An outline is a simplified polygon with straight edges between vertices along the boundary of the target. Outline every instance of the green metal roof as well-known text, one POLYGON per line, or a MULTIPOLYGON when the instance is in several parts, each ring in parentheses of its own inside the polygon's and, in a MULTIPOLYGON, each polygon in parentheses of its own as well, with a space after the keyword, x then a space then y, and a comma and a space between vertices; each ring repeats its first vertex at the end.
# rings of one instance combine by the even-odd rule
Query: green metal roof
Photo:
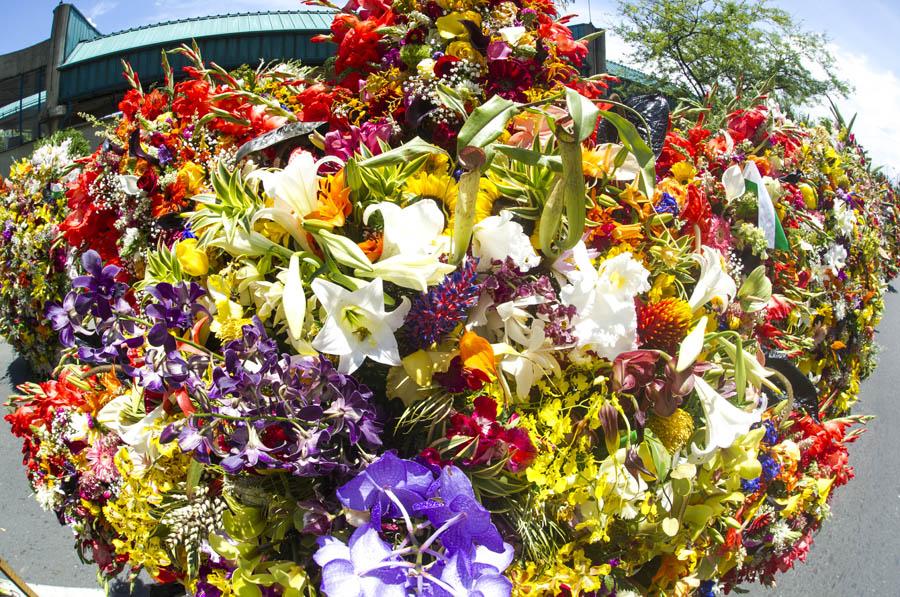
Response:
POLYGON ((301 11, 263 12, 201 17, 155 24, 114 33, 79 43, 59 68, 64 70, 78 64, 147 47, 167 46, 194 39, 235 36, 260 33, 319 32, 329 29, 332 19, 332 12, 305 10, 301 11))
POLYGON ((46 103, 46 90, 26 97, 20 101, 16 101, 0 107, 0 121, 4 120, 19 113, 20 110, 24 112, 38 107, 46 103))
POLYGON ((661 84, 660 81, 638 70, 607 59, 607 68, 608 74, 636 83, 647 86, 657 86, 661 84))

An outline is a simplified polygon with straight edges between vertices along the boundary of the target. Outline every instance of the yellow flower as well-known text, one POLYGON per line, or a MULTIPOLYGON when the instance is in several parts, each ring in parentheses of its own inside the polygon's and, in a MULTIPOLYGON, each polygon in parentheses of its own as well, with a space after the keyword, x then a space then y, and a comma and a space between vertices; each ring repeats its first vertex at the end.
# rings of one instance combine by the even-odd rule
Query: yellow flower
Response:
POLYGON ((454 39, 458 37, 468 39, 468 31, 461 21, 469 21, 474 22, 479 28, 481 25, 481 18, 480 14, 474 11, 467 11, 463 12, 454 12, 438 18, 435 22, 435 24, 441 37, 445 39, 454 39))
POLYGON ((695 177, 697 173, 696 169, 692 165, 685 161, 681 161, 672 165, 671 170, 673 177, 681 183, 687 183, 695 177))
POLYGON ((197 277, 206 275, 209 269, 209 261, 205 249, 199 248, 197 238, 189 238, 179 241, 175 246, 175 254, 181 268, 188 275, 197 277))
POLYGON ((193 162, 186 162, 178 172, 178 179, 184 184, 188 195, 194 195, 198 193, 202 190, 205 177, 205 172, 203 167, 193 162))
POLYGON ((473 63, 481 64, 485 64, 485 57, 467 41, 454 41, 449 44, 446 50, 446 54, 452 56, 456 57, 462 60, 467 60, 473 63))
POLYGON ((405 190, 408 193, 419 198, 429 198, 437 200, 452 208, 458 196, 459 191, 457 183, 452 177, 445 173, 429 173, 424 171, 420 171, 406 181, 405 190))

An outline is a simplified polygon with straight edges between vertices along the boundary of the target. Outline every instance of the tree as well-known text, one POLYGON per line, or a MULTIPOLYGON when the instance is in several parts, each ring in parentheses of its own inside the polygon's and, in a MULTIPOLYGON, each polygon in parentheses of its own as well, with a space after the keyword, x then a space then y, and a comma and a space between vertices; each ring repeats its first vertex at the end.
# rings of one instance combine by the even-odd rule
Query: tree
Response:
POLYGON ((804 31, 788 12, 773 6, 766 0, 619 0, 623 21, 614 29, 633 49, 631 57, 656 73, 684 87, 688 94, 700 102, 710 93, 731 95, 742 90, 763 88, 774 93, 787 107, 797 107, 828 94, 846 95, 850 87, 836 75, 834 55, 830 52, 825 34, 804 31))

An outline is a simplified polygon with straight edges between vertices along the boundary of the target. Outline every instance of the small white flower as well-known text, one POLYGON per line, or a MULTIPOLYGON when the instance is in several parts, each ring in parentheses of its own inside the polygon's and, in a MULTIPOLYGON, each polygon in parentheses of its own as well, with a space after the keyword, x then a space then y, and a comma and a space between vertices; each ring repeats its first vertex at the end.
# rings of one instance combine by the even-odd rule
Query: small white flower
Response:
POLYGON ((504 261, 509 256, 521 271, 527 271, 540 264, 540 260, 530 240, 519 223, 514 221, 512 212, 505 210, 498 215, 486 218, 475 225, 473 239, 473 254, 480 259, 478 267, 479 271, 485 271, 490 268, 494 260, 504 261))
POLYGON ((354 291, 350 291, 332 282, 317 277, 311 284, 311 288, 328 315, 323 327, 312 343, 313 348, 321 352, 340 356, 338 371, 347 374, 352 373, 368 358, 383 364, 396 366, 401 364, 398 346, 394 333, 401 326, 410 307, 408 299, 404 298, 402 303, 391 313, 385 311, 382 279, 377 278, 354 291))

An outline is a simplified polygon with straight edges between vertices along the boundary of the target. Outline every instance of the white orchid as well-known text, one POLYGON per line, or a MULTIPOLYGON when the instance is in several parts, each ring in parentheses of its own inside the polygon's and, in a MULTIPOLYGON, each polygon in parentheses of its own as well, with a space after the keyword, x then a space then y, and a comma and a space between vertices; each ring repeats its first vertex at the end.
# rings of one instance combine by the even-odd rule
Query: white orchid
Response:
POLYGON ((824 256, 824 262, 827 267, 831 269, 832 273, 836 276, 846 265, 846 261, 848 254, 846 248, 837 243, 830 246, 824 256))
POLYGON ((312 347, 321 352, 340 356, 338 371, 346 374, 354 372, 368 358, 383 364, 395 366, 401 363, 398 346, 394 333, 402 324, 411 306, 407 298, 391 313, 385 311, 382 279, 377 278, 354 291, 350 291, 332 282, 317 277, 311 284, 311 288, 328 315, 324 325, 312 343, 312 347))
POLYGON ((578 348, 587 348, 612 361, 621 353, 637 348, 637 320, 634 298, 637 294, 649 289, 649 271, 628 252, 620 254, 604 261, 598 269, 594 268, 583 242, 579 242, 572 250, 571 259, 576 267, 565 272, 570 284, 563 286, 560 293, 560 298, 564 304, 574 306, 576 310, 573 326, 578 348))
POLYGON ((557 350, 546 338, 544 331, 545 322, 534 318, 528 337, 524 338, 524 350, 517 350, 506 344, 494 347, 494 353, 501 357, 500 370, 514 377, 516 384, 516 396, 523 400, 527 398, 531 388, 536 381, 549 374, 557 375, 561 374, 560 366, 555 357, 557 350))
POLYGON ((690 308, 696 310, 711 301, 715 300, 723 310, 733 299, 737 292, 736 284, 729 274, 725 270, 723 257, 717 249, 703 245, 701 254, 693 256, 700 263, 700 276, 689 300, 690 308))
POLYGON ((479 271, 487 271, 495 260, 503 261, 508 257, 523 271, 527 271, 540 264, 540 258, 537 254, 530 240, 519 223, 514 221, 512 212, 505 210, 498 215, 486 218, 477 223, 473 230, 473 254, 480 259, 478 267, 479 271))
POLYGON ((837 198, 834 202, 833 211, 836 223, 836 228, 843 236, 848 237, 852 235, 856 221, 856 213, 843 199, 837 198))
POLYGON ((749 432, 752 425, 761 420, 761 413, 765 410, 766 404, 765 397, 761 398, 761 404, 752 411, 746 411, 732 404, 699 375, 694 377, 694 386, 701 404, 706 422, 705 431, 705 446, 700 447, 693 443, 690 460, 695 463, 705 462, 719 449, 726 449, 732 446, 739 437, 749 432))

